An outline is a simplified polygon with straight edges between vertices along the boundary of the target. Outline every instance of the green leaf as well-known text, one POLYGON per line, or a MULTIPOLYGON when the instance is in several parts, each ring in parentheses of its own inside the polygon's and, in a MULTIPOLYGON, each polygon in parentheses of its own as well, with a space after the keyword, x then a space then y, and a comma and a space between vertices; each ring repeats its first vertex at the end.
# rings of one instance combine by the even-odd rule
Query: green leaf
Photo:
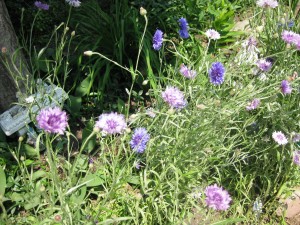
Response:
POLYGON ((3 196, 4 196, 5 192, 6 184, 6 177, 3 169, 0 165, 0 195, 3 196))
POLYGON ((140 183, 140 177, 138 176, 130 176, 127 180, 127 182, 132 184, 139 185, 140 183))
POLYGON ((81 108, 82 103, 82 99, 81 97, 77 97, 75 96, 69 95, 69 98, 67 102, 67 106, 69 107, 69 111, 73 114, 79 113, 81 108))
POLYGON ((221 225, 236 224, 237 222, 241 222, 245 220, 245 218, 233 218, 224 220, 214 223, 210 224, 213 225, 221 225))
POLYGON ((23 144, 25 145, 22 145, 22 150, 26 155, 27 156, 31 157, 38 156, 39 154, 38 150, 27 144, 23 144))
POLYGON ((83 182, 89 181, 86 186, 89 187, 94 187, 99 186, 103 184, 105 180, 104 181, 104 176, 105 175, 96 173, 94 174, 89 174, 84 178, 83 182))
MULTIPOLYGON (((85 141, 93 131, 93 125, 92 121, 89 121, 84 129, 83 128, 82 135, 82 143, 85 143, 85 141)), ((96 145, 96 136, 94 135, 95 136, 91 137, 86 145, 84 150, 88 151, 89 152, 93 150, 96 145)))
POLYGON ((25 195, 21 194, 15 192, 13 193, 12 194, 10 197, 11 200, 16 202, 23 201, 24 200, 24 196, 25 195))
POLYGON ((34 172, 32 176, 32 180, 35 180, 42 177, 45 177, 47 173, 46 172, 42 170, 37 170, 39 171, 34 172))
POLYGON ((75 94, 76 96, 81 97, 85 96, 85 95, 89 94, 91 86, 92 81, 92 77, 90 76, 89 76, 85 78, 76 89, 75 94))

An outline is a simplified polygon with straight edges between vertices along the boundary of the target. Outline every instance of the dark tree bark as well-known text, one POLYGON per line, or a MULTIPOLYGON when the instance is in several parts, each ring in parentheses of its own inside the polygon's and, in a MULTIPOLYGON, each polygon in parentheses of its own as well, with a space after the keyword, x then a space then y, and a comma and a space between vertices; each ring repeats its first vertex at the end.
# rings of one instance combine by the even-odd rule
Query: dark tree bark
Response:
POLYGON ((4 0, 0 0, 0 56, 1 56, 0 61, 0 114, 11 106, 12 103, 17 102, 16 93, 17 91, 22 90, 24 91, 24 79, 28 73, 29 76, 26 64, 24 58, 21 53, 18 49, 18 43, 16 35, 9 16, 4 0))

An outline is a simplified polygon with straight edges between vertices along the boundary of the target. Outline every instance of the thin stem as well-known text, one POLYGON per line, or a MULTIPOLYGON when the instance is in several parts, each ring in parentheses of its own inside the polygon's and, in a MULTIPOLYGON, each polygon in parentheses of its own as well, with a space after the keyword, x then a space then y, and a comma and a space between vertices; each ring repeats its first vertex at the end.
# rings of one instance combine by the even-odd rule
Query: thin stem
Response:
POLYGON ((143 41, 146 31, 148 23, 148 20, 146 15, 144 15, 145 21, 145 25, 141 40, 138 52, 137 61, 136 60, 135 74, 137 71, 139 60, 140 55, 143 45, 143 41))

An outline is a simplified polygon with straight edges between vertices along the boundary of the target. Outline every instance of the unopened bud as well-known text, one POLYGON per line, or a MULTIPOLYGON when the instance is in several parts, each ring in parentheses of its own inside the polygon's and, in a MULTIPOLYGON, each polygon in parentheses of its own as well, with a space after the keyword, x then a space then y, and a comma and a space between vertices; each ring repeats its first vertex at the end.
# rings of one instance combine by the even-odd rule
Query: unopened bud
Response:
POLYGON ((263 30, 263 26, 259 26, 257 27, 256 28, 257 33, 258 32, 262 32, 263 30))
POLYGON ((93 54, 93 52, 91 51, 86 51, 85 50, 84 55, 88 56, 92 56, 93 54))
POLYGON ((144 80, 142 84, 143 85, 147 85, 149 81, 150 80, 144 80))
POLYGON ((23 157, 22 155, 20 158, 21 161, 24 161, 25 159, 24 155, 23 157))
POLYGON ((65 30, 68 31, 69 31, 69 27, 66 27, 65 30))
POLYGON ((7 48, 6 47, 2 47, 1 51, 3 54, 7 53, 7 48))
POLYGON ((22 142, 24 139, 23 135, 22 137, 21 135, 18 140, 20 142, 22 142))
POLYGON ((40 192, 44 192, 45 190, 45 186, 41 186, 40 188, 40 192))
POLYGON ((95 131, 97 134, 100 130, 100 128, 96 126, 93 128, 94 133, 95 131))
POLYGON ((140 15, 144 16, 148 13, 147 12, 143 7, 140 7, 140 15))
POLYGON ((71 34, 71 36, 75 36, 75 31, 72 31, 71 34))
POLYGON ((126 128, 126 133, 130 133, 131 131, 131 129, 130 128, 126 128))

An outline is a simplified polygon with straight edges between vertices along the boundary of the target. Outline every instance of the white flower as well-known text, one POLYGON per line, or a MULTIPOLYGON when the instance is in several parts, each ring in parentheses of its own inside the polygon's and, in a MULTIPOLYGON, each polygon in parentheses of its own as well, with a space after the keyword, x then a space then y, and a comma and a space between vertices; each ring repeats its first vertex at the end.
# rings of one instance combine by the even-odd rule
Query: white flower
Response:
POLYGON ((30 97, 25 98, 25 102, 29 104, 34 102, 34 97, 32 96, 28 96, 30 97))
POLYGON ((211 39, 215 40, 220 39, 220 35, 216 30, 212 29, 208 29, 205 33, 208 38, 211 39))
POLYGON ((274 131, 272 135, 272 137, 275 141, 276 142, 280 145, 284 145, 288 143, 288 141, 284 134, 280 131, 276 132, 278 131, 274 131))

